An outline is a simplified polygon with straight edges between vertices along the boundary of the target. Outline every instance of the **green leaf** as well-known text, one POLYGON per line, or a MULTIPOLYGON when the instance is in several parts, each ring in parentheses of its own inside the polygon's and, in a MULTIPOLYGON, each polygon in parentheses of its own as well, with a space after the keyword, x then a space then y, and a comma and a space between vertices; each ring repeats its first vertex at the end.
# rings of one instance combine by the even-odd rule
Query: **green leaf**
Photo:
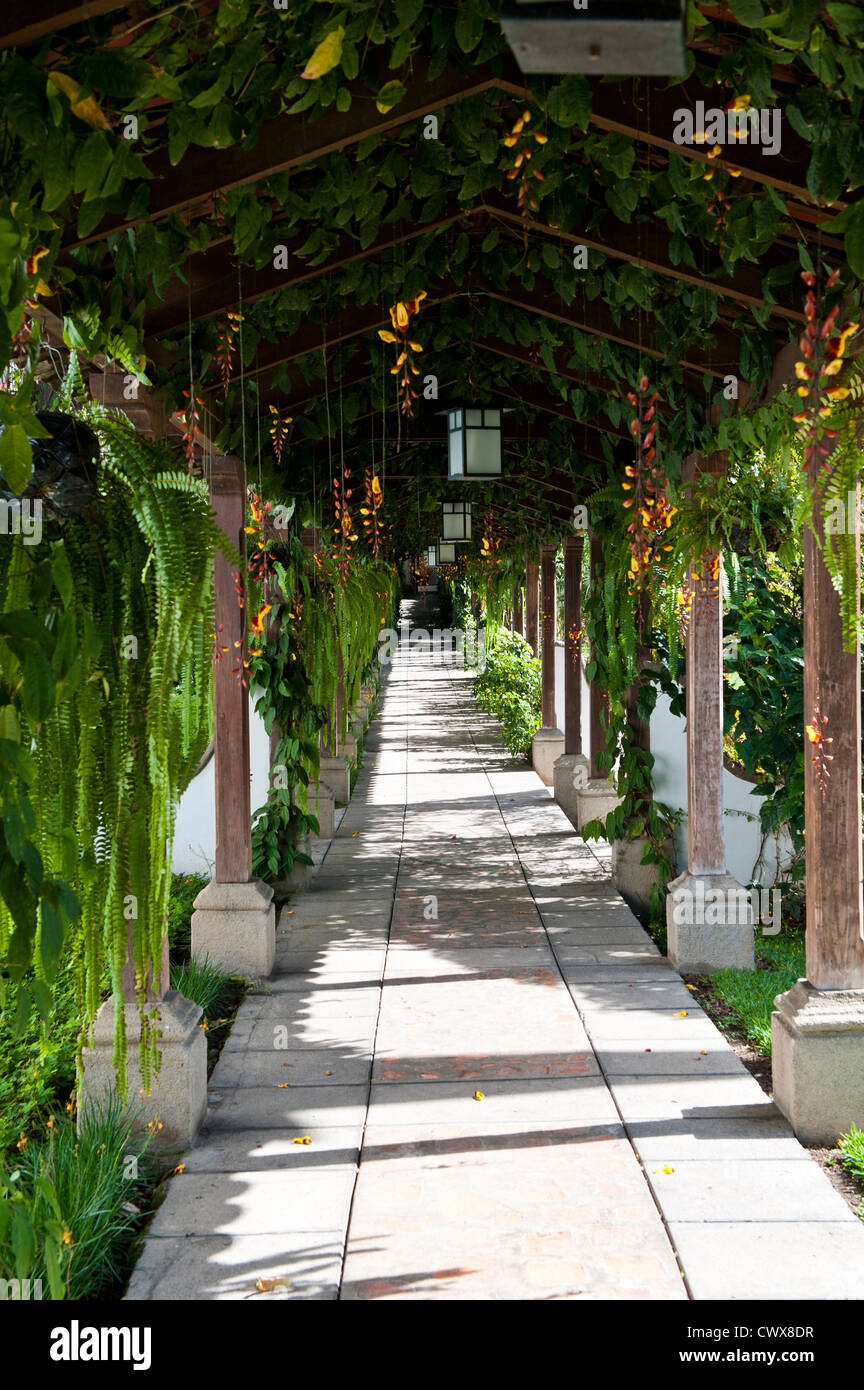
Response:
POLYGON ((854 204, 849 215, 845 235, 845 248, 847 260, 854 274, 860 279, 864 279, 864 201, 860 201, 854 204))
POLYGON ((340 26, 325 37, 323 41, 317 46, 309 60, 301 76, 308 80, 318 80, 339 65, 342 55, 342 49, 345 32, 344 27, 340 26))
POLYGON ((27 714, 34 722, 41 723, 48 717, 54 705, 56 689, 53 671, 41 647, 35 642, 30 642, 24 649, 22 664, 24 678, 21 693, 23 705, 27 714))
POLYGON ((764 7, 760 0, 728 0, 729 7, 735 17, 740 23, 757 28, 765 17, 764 7))
POLYGON ((482 35, 484 21, 483 14, 473 0, 462 0, 455 22, 454 29, 456 40, 463 53, 470 53, 478 44, 482 35))
POLYGON ((392 80, 381 88, 376 99, 376 107, 380 113, 384 114, 404 100, 406 95, 406 88, 400 80, 392 80))
POLYGON ((20 496, 27 485, 32 471, 32 455, 30 441, 23 426, 19 424, 6 425, 0 434, 0 473, 13 493, 20 496))
POLYGON ((584 75, 568 75, 549 93, 547 107, 549 118, 557 125, 571 128, 574 124, 587 131, 591 111, 592 99, 590 84, 584 75))

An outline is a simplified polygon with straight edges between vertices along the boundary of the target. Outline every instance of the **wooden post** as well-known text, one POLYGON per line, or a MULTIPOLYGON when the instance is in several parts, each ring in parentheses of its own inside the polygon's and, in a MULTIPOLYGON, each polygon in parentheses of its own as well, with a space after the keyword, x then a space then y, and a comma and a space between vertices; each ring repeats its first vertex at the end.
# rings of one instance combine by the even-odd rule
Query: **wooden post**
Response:
POLYGON ((555 590, 555 546, 545 544, 541 549, 541 611, 542 633, 542 721, 545 728, 556 728, 555 705, 555 672, 554 668, 555 650, 556 605, 555 590))
POLYGON ((513 589, 512 612, 512 622, 513 626, 512 630, 520 635, 523 633, 523 617, 522 590, 520 585, 515 585, 513 589))
MULTIPOLYGON (((213 689, 215 752, 215 814, 216 836, 214 881, 218 883, 245 883, 251 880, 251 810, 248 693, 236 672, 246 657, 246 612, 239 606, 233 573, 221 552, 215 558, 215 617, 218 648, 229 648, 213 666, 213 689)), ((241 466, 236 458, 217 456, 211 462, 211 494, 216 523, 244 558, 245 554, 245 506, 241 466)))
MULTIPOLYGON (((825 765, 829 775, 820 786, 814 746, 805 731, 806 925, 807 979, 819 990, 864 990, 864 927, 862 923, 861 726, 861 656, 858 642, 853 653, 843 649, 840 599, 822 558, 823 533, 820 519, 816 532, 808 527, 804 533, 804 723, 815 728, 817 711, 825 737, 834 740, 825 748, 833 760, 825 765)), ((856 527, 856 573, 860 573, 860 520, 856 527)), ((860 487, 855 510, 856 519, 860 502, 860 487)))
POLYGON ((526 623, 525 636, 534 656, 538 655, 539 646, 538 641, 538 566, 529 559, 526 564, 526 594, 525 611, 526 623))
POLYGON ((582 623, 581 582, 584 539, 582 535, 568 535, 564 541, 564 617, 565 667, 565 754, 582 754, 582 736, 581 729, 582 707, 581 696, 582 690, 581 635, 582 623))
MULTIPOLYGON (((589 775, 592 780, 606 780, 606 776, 599 767, 598 754, 606 749, 606 735, 601 716, 605 715, 607 727, 609 714, 608 693, 601 688, 597 675, 590 684, 590 754, 589 775)), ((590 538, 590 568, 592 589, 602 588, 604 580, 604 563, 602 542, 599 536, 592 534, 590 538)))
MULTIPOLYGON (((723 685, 721 557, 717 555, 715 576, 710 571, 712 556, 695 557, 690 569, 692 597, 686 643, 686 728, 688 811, 688 868, 692 875, 723 875, 726 871, 723 812, 723 685)), ((727 454, 721 453, 704 458, 692 454, 684 462, 681 479, 690 483, 700 474, 725 475, 728 463, 727 454)))

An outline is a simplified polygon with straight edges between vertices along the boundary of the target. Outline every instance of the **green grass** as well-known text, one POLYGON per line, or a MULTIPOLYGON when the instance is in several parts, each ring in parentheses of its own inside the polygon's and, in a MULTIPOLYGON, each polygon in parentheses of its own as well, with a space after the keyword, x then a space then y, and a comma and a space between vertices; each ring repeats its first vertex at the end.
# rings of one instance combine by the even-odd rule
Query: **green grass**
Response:
POLYGON ((860 1182, 864 1185, 864 1133, 854 1124, 847 1134, 843 1135, 837 1143, 843 1154, 842 1162, 845 1169, 860 1182))
POLYGON ((21 1149, 14 1169, 0 1170, 0 1277, 42 1279, 44 1299, 53 1285, 55 1298, 90 1299, 115 1293, 128 1272, 128 1253, 132 1237, 143 1223, 136 1201, 156 1169, 147 1167, 147 1140, 130 1139, 131 1115, 124 1115, 121 1103, 114 1098, 99 1116, 84 1116, 79 1135, 74 1118, 65 1114, 48 1122, 41 1138, 28 1141, 21 1149))
POLYGON ((205 1017, 209 1020, 221 1015, 230 1004, 234 989, 231 979, 223 973, 206 958, 171 965, 171 988, 200 1006, 205 1017))
POLYGON ((755 1050, 767 1057, 771 1057, 771 1020, 775 997, 791 988, 805 973, 805 947, 803 935, 796 932, 782 932, 776 937, 762 936, 761 929, 756 932, 755 954, 769 962, 770 968, 751 971, 725 970, 710 977, 710 986, 713 997, 724 1004, 729 1012, 719 1023, 738 1027, 755 1050))

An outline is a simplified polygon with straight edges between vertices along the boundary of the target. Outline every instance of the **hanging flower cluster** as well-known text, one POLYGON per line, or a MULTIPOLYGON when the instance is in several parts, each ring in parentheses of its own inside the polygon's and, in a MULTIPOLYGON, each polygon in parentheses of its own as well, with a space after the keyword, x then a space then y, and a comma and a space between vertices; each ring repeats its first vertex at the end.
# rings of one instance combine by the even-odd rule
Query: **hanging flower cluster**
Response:
POLYGON ((271 415, 271 420, 269 428, 275 457, 277 465, 281 465, 282 450, 287 436, 287 426, 293 422, 293 417, 286 416, 282 417, 276 407, 271 404, 269 408, 271 415))
POLYGON ((343 480, 337 478, 333 480, 335 524, 334 529, 337 539, 332 555, 337 564, 339 575, 343 584, 347 581, 351 557, 351 543, 359 539, 353 528, 353 522, 350 514, 349 503, 351 496, 351 489, 345 486, 345 480, 350 477, 350 470, 344 469, 343 480))
POLYGON ((366 489, 365 506, 360 508, 367 539, 374 557, 378 558, 382 542, 384 538, 384 528, 378 517, 378 512, 383 502, 383 494, 380 481, 377 475, 373 475, 371 468, 366 468, 366 489))
POLYGON ((233 372, 235 340, 240 324, 244 321, 244 317, 240 312, 229 310, 226 315, 226 321, 219 335, 219 343, 216 354, 216 360, 219 364, 224 396, 227 396, 228 388, 233 372))
POLYGON ((817 698, 817 703, 814 709, 811 723, 805 726, 806 732, 810 743, 814 745, 812 760, 815 769, 817 782, 821 793, 821 798, 824 802, 827 789, 827 783, 830 773, 827 767, 827 763, 833 760, 833 755, 827 754, 826 745, 833 742, 833 738, 824 736, 828 723, 828 717, 821 714, 817 698))
POLYGON ((260 583, 270 578, 274 572, 274 561, 265 532, 266 518, 272 509, 272 502, 263 503, 257 494, 253 492, 250 507, 253 523, 244 528, 245 534, 257 537, 254 551, 248 559, 248 569, 253 578, 260 583))
POLYGON ((501 543, 501 532, 495 517, 494 508, 490 507, 486 512, 484 518, 484 531, 481 541, 481 558, 488 561, 492 561, 501 543))
POLYGON ((523 216, 527 216, 529 209, 536 211, 540 204, 534 199, 529 197, 530 186, 528 177, 532 175, 537 181, 544 181, 544 175, 535 167, 528 168, 533 153, 530 143, 531 138, 541 147, 549 141, 547 135, 541 131, 525 132, 525 126, 531 122, 531 113, 526 109, 513 125, 508 135, 504 137, 503 143, 506 148, 514 150, 512 166, 505 176, 510 181, 521 178, 517 198, 517 202, 523 216), (516 152, 516 147, 521 140, 521 148, 516 152))
POLYGON ((413 417, 413 402, 419 394, 411 388, 411 376, 419 375, 419 370, 413 363, 413 353, 422 353, 423 347, 419 342, 409 339, 407 332, 412 317, 419 313, 421 303, 427 296, 427 291, 421 290, 414 299, 406 302, 398 302, 389 309, 393 331, 383 329, 378 331, 381 341, 395 344, 398 350, 396 363, 390 374, 396 376, 401 412, 409 417, 413 417))
POLYGON ((182 438, 185 458, 190 476, 193 472, 197 439, 200 434, 200 420, 199 407, 203 407, 204 403, 203 399, 193 395, 192 390, 184 390, 183 395, 186 400, 186 406, 181 418, 183 427, 182 438))
POLYGON ((625 467, 624 490, 634 493, 623 502, 623 507, 634 509, 628 529, 631 556, 629 570, 630 581, 634 589, 644 588, 650 581, 652 567, 662 550, 670 550, 671 546, 661 544, 676 509, 670 506, 667 493, 668 482, 661 466, 656 461, 656 392, 645 400, 649 378, 643 375, 638 386, 638 393, 630 391, 627 398, 637 412, 629 423, 636 447, 635 465, 625 467))
POLYGON ((835 404, 847 398, 850 390, 830 380, 841 371, 848 340, 860 327, 859 323, 848 321, 837 331, 836 326, 839 304, 823 315, 825 294, 835 287, 840 272, 836 269, 827 279, 824 293, 815 294, 816 277, 812 271, 802 271, 802 279, 808 288, 805 300, 806 327, 799 344, 803 358, 796 363, 796 375, 800 382, 797 391, 805 405, 793 418, 798 422, 807 424, 807 442, 802 470, 809 474, 812 484, 819 468, 829 469, 827 459, 831 447, 822 441, 837 434, 823 423, 832 413, 835 404))

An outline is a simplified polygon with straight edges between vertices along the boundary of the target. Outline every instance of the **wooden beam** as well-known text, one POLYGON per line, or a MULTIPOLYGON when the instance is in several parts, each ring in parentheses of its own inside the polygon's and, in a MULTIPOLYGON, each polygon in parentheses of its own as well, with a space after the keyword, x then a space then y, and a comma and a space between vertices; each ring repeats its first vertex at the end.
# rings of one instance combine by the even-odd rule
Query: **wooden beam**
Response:
POLYGON ((16 6, 11 6, 0 19, 0 50, 25 47, 36 42, 40 39, 114 11, 127 8, 128 0, 88 0, 84 3, 71 3, 67 0, 28 0, 28 4, 19 11, 16 6))
POLYGON ((269 117, 261 123, 253 147, 241 142, 222 150, 194 147, 172 168, 166 147, 159 148, 146 162, 152 178, 148 212, 132 221, 120 215, 109 215, 91 235, 67 243, 69 248, 85 245, 142 222, 157 220, 204 202, 222 192, 260 182, 357 144, 370 136, 384 134, 469 97, 497 90, 522 97, 528 93, 523 81, 499 76, 486 64, 467 74, 448 67, 440 76, 430 81, 427 67, 420 65, 417 77, 407 83, 407 97, 384 115, 377 111, 375 94, 359 83, 347 84, 352 96, 351 110, 342 113, 333 108, 313 122, 286 115, 269 117))

